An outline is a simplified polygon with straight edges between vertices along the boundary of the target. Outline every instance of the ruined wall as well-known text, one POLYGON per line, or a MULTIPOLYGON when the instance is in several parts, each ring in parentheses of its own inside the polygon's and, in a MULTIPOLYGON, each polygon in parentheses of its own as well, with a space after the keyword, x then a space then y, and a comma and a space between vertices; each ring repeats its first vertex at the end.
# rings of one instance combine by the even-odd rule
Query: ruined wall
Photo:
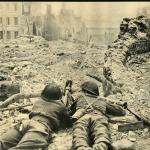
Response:
POLYGON ((149 34, 150 26, 150 20, 147 18, 143 16, 138 16, 140 17, 128 19, 130 18, 124 18, 120 25, 120 32, 118 36, 118 39, 113 42, 112 45, 108 46, 108 49, 105 55, 104 71, 103 71, 105 78, 115 85, 121 88, 122 90, 122 96, 124 96, 132 99, 136 99, 138 94, 139 95, 143 95, 144 90, 147 94, 149 98, 150 96, 150 90, 149 92, 150 86, 150 76, 149 78, 150 72, 150 64, 149 66, 150 60, 150 38, 149 34), (148 82, 143 84, 142 85, 141 80, 143 77, 143 81, 147 81, 148 82))
POLYGON ((21 24, 20 28, 21 30, 21 34, 32 35, 33 35, 33 18, 34 20, 33 16, 28 16, 22 15, 21 18, 21 24))

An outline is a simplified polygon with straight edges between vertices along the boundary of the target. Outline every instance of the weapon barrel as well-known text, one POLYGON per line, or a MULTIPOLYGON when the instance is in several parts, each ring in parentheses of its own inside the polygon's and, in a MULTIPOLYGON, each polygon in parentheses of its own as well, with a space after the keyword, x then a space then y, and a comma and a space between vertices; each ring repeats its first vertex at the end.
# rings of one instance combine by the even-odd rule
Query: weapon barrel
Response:
POLYGON ((136 114, 128 108, 126 108, 129 112, 135 116, 139 121, 143 121, 144 124, 148 126, 150 126, 150 120, 147 119, 136 114))
POLYGON ((72 85, 72 81, 71 80, 67 80, 66 83, 64 91, 64 95, 65 95, 63 99, 63 102, 67 107, 69 104, 68 98, 71 91, 72 85))

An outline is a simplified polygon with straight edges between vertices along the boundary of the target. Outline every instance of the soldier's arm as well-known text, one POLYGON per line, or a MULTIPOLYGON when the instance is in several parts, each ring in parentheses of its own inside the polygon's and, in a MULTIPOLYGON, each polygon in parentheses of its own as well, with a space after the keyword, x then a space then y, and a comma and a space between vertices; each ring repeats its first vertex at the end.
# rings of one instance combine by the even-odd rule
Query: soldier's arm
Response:
POLYGON ((72 119, 68 111, 66 110, 68 109, 66 109, 62 111, 60 115, 61 115, 62 126, 63 125, 65 127, 71 127, 72 125, 72 119))
POLYGON ((114 103, 114 104, 110 102, 106 102, 106 113, 110 115, 118 116, 122 116, 126 115, 126 111, 120 106, 119 105, 114 103))
POLYGON ((84 115, 86 111, 84 105, 87 103, 85 102, 84 101, 81 97, 78 97, 76 101, 77 101, 76 107, 76 111, 72 117, 73 118, 79 119, 80 118, 84 115))
POLYGON ((79 109, 74 113, 75 114, 71 117, 74 118, 78 119, 77 120, 82 117, 85 113, 85 109, 81 109, 83 108, 79 109))
POLYGON ((62 99, 62 101, 66 107, 70 106, 72 103, 72 95, 71 94, 67 89, 65 95, 62 99))
POLYGON ((3 108, 8 106, 8 105, 18 101, 19 99, 26 98, 30 98, 39 97, 40 95, 40 93, 34 93, 28 94, 18 93, 16 94, 15 94, 10 97, 4 101, 4 102, 0 104, 0 108, 3 108))

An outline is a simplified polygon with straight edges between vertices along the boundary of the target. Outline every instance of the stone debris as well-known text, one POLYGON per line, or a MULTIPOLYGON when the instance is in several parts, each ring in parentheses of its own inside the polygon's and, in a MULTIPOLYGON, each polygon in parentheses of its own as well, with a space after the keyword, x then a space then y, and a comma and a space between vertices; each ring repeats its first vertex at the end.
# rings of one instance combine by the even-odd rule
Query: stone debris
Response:
POLYGON ((113 146, 113 150, 136 150, 135 145, 136 144, 128 140, 124 139, 113 143, 112 146, 113 146))
POLYGON ((149 150, 150 148, 150 138, 146 138, 148 139, 141 139, 137 144, 137 149, 135 150, 149 150))
POLYGON ((135 142, 137 140, 136 135, 133 131, 129 131, 128 135, 128 139, 132 142, 135 142))
POLYGON ((139 129, 143 129, 144 127, 144 125, 142 121, 139 121, 130 123, 119 124, 118 127, 118 131, 121 132, 134 131, 139 129))

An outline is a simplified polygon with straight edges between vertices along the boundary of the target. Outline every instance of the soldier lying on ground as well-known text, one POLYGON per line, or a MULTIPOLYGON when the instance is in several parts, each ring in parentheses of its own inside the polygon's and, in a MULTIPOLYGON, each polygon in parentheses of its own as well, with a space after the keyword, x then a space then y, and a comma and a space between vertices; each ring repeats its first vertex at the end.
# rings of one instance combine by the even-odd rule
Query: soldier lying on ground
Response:
POLYGON ((77 104, 76 109, 77 109, 76 113, 72 117, 77 120, 74 124, 73 129, 73 149, 78 150, 108 150, 111 146, 111 139, 109 127, 108 122, 108 114, 113 115, 122 116, 120 115, 125 115, 125 111, 118 105, 112 104, 107 102, 100 98, 98 98, 99 94, 99 90, 97 84, 91 81, 87 81, 81 85, 81 90, 77 99, 77 104))
MULTIPOLYGON (((62 96, 62 93, 60 89, 57 85, 53 84, 48 84, 50 85, 45 86, 44 90, 42 91, 38 101, 33 104, 33 107, 28 120, 24 120, 16 125, 12 128, 10 129, 0 137, 0 150, 22 150, 20 149, 27 150, 32 150, 47 149, 48 145, 52 138, 52 133, 64 128, 72 126, 72 122, 69 114, 65 106, 61 100, 62 96)), ((12 101, 10 97, 9 102, 12 101)), ((20 97, 18 94, 18 98, 20 97)), ((23 96, 22 94, 21 97, 23 96)))

